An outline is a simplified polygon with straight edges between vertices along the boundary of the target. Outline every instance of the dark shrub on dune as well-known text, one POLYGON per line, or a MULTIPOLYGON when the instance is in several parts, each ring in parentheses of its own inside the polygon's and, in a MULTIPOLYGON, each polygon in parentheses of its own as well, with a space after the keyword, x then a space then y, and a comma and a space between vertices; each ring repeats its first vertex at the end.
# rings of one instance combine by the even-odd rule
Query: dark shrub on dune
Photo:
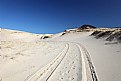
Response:
POLYGON ((115 39, 120 42, 121 42, 121 31, 119 32, 115 32, 115 33, 110 35, 106 40, 107 41, 111 41, 115 39))
POLYGON ((95 36, 101 32, 102 31, 95 31, 89 36, 95 36))
POLYGON ((83 30, 86 29, 93 29, 97 27, 90 25, 82 25, 82 26, 77 29, 83 30))
POLYGON ((51 38, 49 36, 44 36, 43 39, 51 38))
POLYGON ((114 35, 110 35, 106 40, 107 41, 112 41, 114 39, 114 35))
POLYGON ((64 34, 63 32, 61 36, 65 35, 67 33, 64 32, 64 34))
POLYGON ((117 40, 119 40, 117 41, 121 43, 121 35, 120 35, 117 40))
POLYGON ((103 38, 109 36, 112 32, 113 31, 104 31, 106 32, 102 32, 95 36, 97 37, 95 37, 96 39, 103 38))

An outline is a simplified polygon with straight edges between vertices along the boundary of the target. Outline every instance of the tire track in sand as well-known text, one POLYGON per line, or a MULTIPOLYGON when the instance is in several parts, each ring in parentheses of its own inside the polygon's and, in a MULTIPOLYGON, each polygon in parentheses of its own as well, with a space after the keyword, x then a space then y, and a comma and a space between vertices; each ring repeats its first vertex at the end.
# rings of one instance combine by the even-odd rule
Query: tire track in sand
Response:
POLYGON ((38 70, 33 74, 27 77, 24 81, 48 81, 48 80, 57 68, 60 64, 66 55, 69 49, 69 44, 66 44, 65 48, 60 52, 56 58, 44 67, 38 70))
POLYGON ((79 48, 82 55, 82 59, 83 65, 82 63, 83 73, 82 71, 83 75, 82 80, 87 81, 99 81, 97 77, 95 69, 90 56, 88 51, 87 50, 83 45, 79 44, 77 44, 78 48, 79 48), (90 73, 91 74, 88 73, 89 71, 90 73), (87 65, 86 66, 86 64, 87 64, 87 65), (87 73, 87 71, 88 71, 88 72, 87 73))
POLYGON ((70 43, 69 44, 69 52, 68 50, 67 54, 61 63, 56 70, 48 80, 49 81, 82 81, 82 70, 81 65, 82 67, 81 59, 81 55, 79 49, 76 44, 70 43))

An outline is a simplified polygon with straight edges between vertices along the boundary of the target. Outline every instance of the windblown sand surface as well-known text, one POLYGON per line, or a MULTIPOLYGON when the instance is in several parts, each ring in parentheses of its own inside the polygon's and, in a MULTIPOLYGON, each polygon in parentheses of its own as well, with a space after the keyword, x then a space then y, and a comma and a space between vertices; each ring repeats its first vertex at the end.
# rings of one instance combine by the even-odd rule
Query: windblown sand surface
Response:
POLYGON ((121 44, 119 43, 112 43, 114 42, 109 43, 106 42, 102 39, 96 39, 92 36, 88 36, 93 32, 80 32, 68 33, 64 35, 60 36, 61 35, 57 35, 52 38, 46 39, 39 39, 44 35, 39 35, 23 32, 14 31, 6 30, 0 32, 0 81, 121 81, 121 64, 120 60, 121 56, 121 44))

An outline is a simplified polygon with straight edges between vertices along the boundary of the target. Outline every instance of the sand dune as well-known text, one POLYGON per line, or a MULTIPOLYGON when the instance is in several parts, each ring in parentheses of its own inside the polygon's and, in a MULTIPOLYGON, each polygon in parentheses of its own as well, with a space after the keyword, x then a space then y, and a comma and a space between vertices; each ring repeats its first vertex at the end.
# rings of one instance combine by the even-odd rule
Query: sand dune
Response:
POLYGON ((108 29, 104 28, 100 29, 90 29, 88 26, 85 30, 85 28, 80 31, 76 28, 77 29, 71 29, 61 33, 57 34, 35 34, 24 32, 13 30, 1 29, 0 32, 0 81, 119 81, 121 80, 120 76, 121 74, 120 69, 121 71, 121 66, 120 59, 121 55, 120 30, 114 29, 108 29), (110 41, 105 41, 110 38, 114 39, 110 41), (50 36, 46 38, 45 36, 50 36))

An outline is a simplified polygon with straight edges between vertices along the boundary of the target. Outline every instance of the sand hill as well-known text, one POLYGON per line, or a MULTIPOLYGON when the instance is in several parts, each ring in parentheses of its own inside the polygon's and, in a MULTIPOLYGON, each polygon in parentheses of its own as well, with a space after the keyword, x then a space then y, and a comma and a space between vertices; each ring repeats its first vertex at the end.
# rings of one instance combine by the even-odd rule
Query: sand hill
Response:
POLYGON ((0 29, 0 81, 121 81, 121 76, 120 78, 121 72, 121 58, 121 29, 119 28, 96 28, 93 26, 87 25, 83 25, 82 28, 69 29, 57 34, 34 34, 26 32, 19 31, 6 29, 0 29))

